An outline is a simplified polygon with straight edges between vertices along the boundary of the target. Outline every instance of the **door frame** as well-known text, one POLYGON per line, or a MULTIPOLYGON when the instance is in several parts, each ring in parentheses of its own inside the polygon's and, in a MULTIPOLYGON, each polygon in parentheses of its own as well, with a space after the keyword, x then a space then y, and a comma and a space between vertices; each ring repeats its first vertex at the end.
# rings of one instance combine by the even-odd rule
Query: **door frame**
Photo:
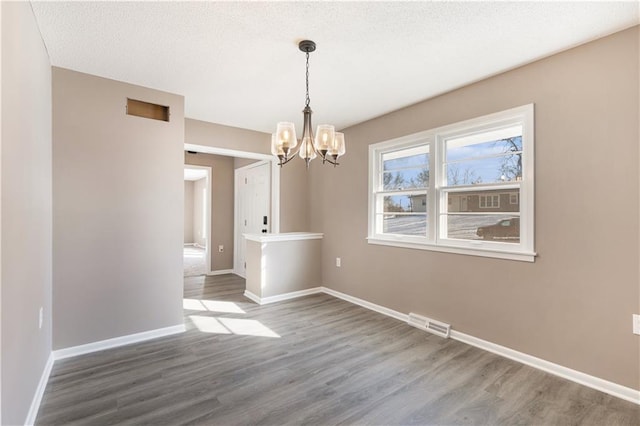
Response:
POLYGON ((206 228, 205 232, 206 234, 205 261, 205 270, 206 276, 210 274, 212 270, 211 260, 212 250, 212 225, 211 227, 212 219, 212 168, 209 166, 203 166, 187 164, 185 162, 184 167, 186 169, 202 169, 206 171, 206 183, 205 187, 206 195, 206 199, 204 200, 206 208, 205 214, 206 228))
MULTIPOLYGON (((271 155, 253 152, 244 151, 201 145, 185 143, 184 150, 188 151, 233 157, 260 160, 266 161, 270 162, 271 180, 271 233, 280 233, 280 168, 278 165, 278 159, 271 155)), ((237 222, 236 217, 237 213, 236 202, 237 198, 235 184, 234 182, 234 273, 238 272, 236 265, 236 257, 235 240, 238 233, 236 224, 237 222)), ((255 164, 251 164, 247 166, 255 166, 255 164)), ((235 179, 235 168, 234 170, 234 181, 235 179)))

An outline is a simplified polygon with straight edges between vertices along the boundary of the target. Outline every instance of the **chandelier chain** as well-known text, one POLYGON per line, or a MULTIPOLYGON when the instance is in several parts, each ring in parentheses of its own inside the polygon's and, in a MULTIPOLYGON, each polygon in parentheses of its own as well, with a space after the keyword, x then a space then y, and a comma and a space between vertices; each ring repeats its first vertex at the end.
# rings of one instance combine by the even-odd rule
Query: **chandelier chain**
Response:
POLYGON ((306 55, 306 102, 305 106, 309 108, 310 103, 309 88, 309 53, 307 50, 306 55))

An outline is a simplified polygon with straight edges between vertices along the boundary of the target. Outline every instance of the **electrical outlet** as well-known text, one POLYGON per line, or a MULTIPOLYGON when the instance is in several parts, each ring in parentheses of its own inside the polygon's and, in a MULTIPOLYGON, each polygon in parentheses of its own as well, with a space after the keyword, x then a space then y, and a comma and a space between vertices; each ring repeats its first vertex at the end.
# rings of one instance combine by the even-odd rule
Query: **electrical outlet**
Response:
POLYGON ((341 259, 342 258, 338 257, 336 259, 336 267, 341 267, 341 259))
POLYGON ((640 335, 640 315, 636 314, 633 314, 633 333, 639 335, 640 335))
POLYGON ((223 245, 219 245, 218 248, 218 250, 221 254, 224 250, 224 246, 223 245))
POLYGON ((40 307, 39 312, 39 329, 41 329, 43 324, 43 307, 40 307))

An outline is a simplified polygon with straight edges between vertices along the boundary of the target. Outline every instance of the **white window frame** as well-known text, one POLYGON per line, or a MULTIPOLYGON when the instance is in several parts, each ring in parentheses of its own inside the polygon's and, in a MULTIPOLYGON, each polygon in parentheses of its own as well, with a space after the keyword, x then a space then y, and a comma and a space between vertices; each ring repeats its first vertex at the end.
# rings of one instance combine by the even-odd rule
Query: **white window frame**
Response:
POLYGON ((489 194, 487 195, 479 195, 479 208, 488 209, 499 208, 500 206, 500 194, 489 194), (486 202, 491 199, 490 205, 486 202), (482 201, 484 198, 484 206, 482 201), (495 200, 497 200, 497 203, 494 203, 495 200))
MULTIPOLYGON (((369 146, 369 190, 368 243, 373 244, 435 251, 513 260, 533 262, 536 255, 534 248, 534 104, 528 104, 523 106, 378 143, 369 146), (447 139, 491 131, 515 125, 522 125, 522 179, 513 187, 519 187, 520 217, 520 243, 513 243, 477 240, 461 240, 446 238, 446 225, 447 193, 470 188, 455 188, 447 185, 444 169, 445 159, 445 143, 447 139), (381 221, 376 221, 376 194, 381 191, 381 163, 382 153, 409 148, 425 144, 429 145, 429 163, 430 177, 427 192, 427 234, 423 236, 400 235, 383 233, 381 221)), ((491 185, 477 185, 477 189, 488 189, 491 185)), ((500 189, 508 189, 502 184, 500 189)))

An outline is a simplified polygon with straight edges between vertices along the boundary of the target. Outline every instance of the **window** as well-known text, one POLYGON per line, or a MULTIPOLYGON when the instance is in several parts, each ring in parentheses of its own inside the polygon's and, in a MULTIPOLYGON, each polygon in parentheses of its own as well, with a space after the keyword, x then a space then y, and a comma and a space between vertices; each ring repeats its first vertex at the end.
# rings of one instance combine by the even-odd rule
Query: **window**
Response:
POLYGON ((376 144, 370 146, 369 243, 529 261, 534 261, 533 240, 533 104, 376 144))
POLYGON ((500 206, 500 196, 498 195, 480 195, 480 200, 479 207, 482 208, 499 208, 500 206))

